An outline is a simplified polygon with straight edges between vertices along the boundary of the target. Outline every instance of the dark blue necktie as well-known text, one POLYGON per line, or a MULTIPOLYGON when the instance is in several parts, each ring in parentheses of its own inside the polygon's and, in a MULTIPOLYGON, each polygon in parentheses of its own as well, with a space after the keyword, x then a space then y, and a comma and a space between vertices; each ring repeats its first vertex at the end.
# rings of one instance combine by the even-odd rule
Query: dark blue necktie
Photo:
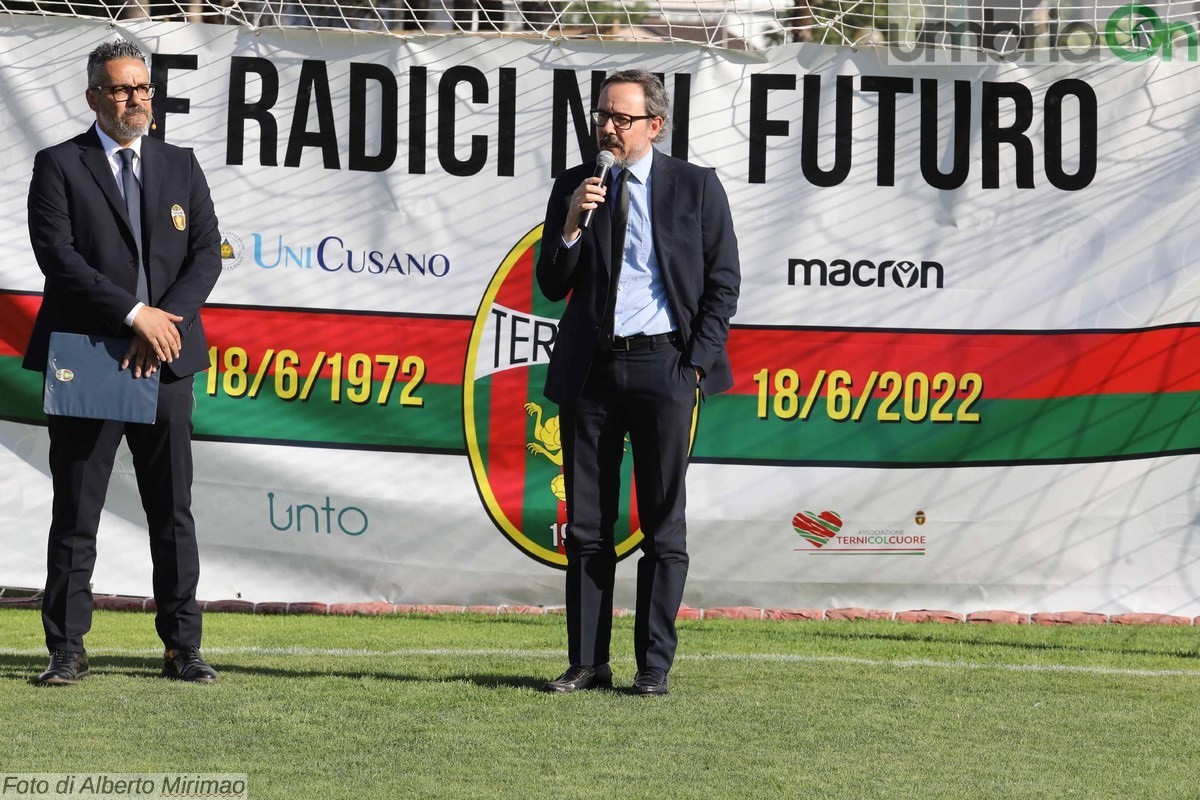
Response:
POLYGON ((123 148, 118 151, 122 162, 121 176, 128 218, 135 239, 138 256, 138 260, 136 297, 140 302, 149 305, 148 283, 142 253, 142 226, 140 186, 133 170, 134 151, 128 148, 123 148))

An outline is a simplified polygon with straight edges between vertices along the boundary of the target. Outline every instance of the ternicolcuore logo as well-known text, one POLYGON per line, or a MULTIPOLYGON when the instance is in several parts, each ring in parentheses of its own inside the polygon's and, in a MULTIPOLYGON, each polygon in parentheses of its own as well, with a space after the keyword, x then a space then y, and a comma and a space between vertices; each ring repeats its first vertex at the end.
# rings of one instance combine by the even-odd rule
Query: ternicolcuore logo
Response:
MULTIPOLYGON (((927 537, 922 533, 909 533, 903 529, 886 527, 857 529, 853 532, 843 533, 844 521, 842 515, 835 511, 825 510, 819 512, 804 510, 795 514, 792 520, 793 530, 813 548, 795 548, 810 555, 907 556, 924 556, 927 548, 927 537)), ((926 521, 925 511, 918 510, 913 517, 918 526, 923 526, 926 521)))
POLYGON ((818 513, 806 510, 796 513, 793 518, 793 528, 797 534, 814 546, 818 548, 822 547, 838 533, 844 523, 841 518, 836 512, 825 510, 818 513))

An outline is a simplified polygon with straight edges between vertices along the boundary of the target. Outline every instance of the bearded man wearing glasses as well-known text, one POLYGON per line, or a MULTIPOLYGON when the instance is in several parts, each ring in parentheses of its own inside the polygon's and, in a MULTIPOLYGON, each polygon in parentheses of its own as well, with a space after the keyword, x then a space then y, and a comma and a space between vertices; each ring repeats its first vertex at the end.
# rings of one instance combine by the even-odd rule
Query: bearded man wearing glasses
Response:
POLYGON ((51 663, 36 681, 41 685, 72 685, 90 674, 82 637, 90 630, 93 605, 90 583, 96 557, 97 530, 118 445, 124 436, 130 449, 149 532, 157 631, 165 646, 164 677, 200 683, 214 683, 217 675, 200 654, 201 616, 196 599, 200 563, 191 508, 193 374, 208 367, 207 346, 199 313, 221 272, 218 224, 206 180, 192 152, 149 137, 154 93, 142 51, 130 43, 119 41, 101 44, 88 55, 86 99, 96 123, 80 136, 36 153, 28 199, 28 222, 33 252, 45 279, 43 299, 22 364, 28 369, 45 372, 52 331, 128 338, 121 367, 142 378, 161 370, 155 422, 144 424, 48 414, 49 460, 54 492, 42 617, 51 663))
POLYGON ((616 561, 614 538, 621 488, 620 468, 628 434, 643 544, 637 572, 634 645, 637 668, 632 691, 645 696, 666 695, 677 642, 675 625, 689 564, 686 548, 685 479, 699 397, 725 391, 734 383, 725 346, 740 287, 739 257, 727 196, 715 172, 666 155, 651 146, 669 132, 669 100, 660 79, 646 71, 630 70, 613 73, 603 83, 592 117, 601 157, 614 164, 607 185, 587 163, 561 173, 550 194, 536 274, 541 290, 549 300, 569 299, 557 332, 543 393, 560 409, 568 524, 566 535, 566 599, 569 669, 543 686, 545 692, 565 693, 612 685, 609 652, 616 561))

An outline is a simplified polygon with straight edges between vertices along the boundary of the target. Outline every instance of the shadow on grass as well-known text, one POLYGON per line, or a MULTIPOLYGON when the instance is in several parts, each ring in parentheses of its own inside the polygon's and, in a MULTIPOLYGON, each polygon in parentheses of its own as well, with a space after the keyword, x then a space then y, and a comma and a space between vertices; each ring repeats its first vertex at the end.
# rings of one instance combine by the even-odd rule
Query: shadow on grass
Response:
MULTIPOLYGON (((136 677, 157 676, 161 668, 161 663, 156 659, 124 657, 102 657, 98 660, 89 656, 89 669, 94 677, 98 669, 104 673, 126 675, 136 677)), ((19 683, 33 683, 44 670, 49 662, 49 653, 44 656, 0 655, 0 680, 19 683)))
MULTIPOLYGON (((463 682, 487 689, 538 689, 546 678, 485 673, 462 673, 443 675, 420 675, 389 671, 354 670, 289 669, 282 667, 261 667, 224 663, 219 660, 208 659, 219 675, 243 675, 278 678, 287 680, 340 678, 354 680, 367 678, 384 681, 433 683, 450 683, 463 682)), ((156 658, 99 655, 95 657, 89 656, 90 680, 99 677, 116 675, 137 678, 159 678, 162 662, 156 658)), ((49 657, 0 655, 0 681, 31 684, 46 667, 49 657)))
POLYGON ((525 676, 518 676, 489 673, 460 673, 432 675, 383 670, 347 670, 291 669, 283 667, 252 666, 227 664, 209 660, 219 674, 233 674, 272 677, 284 679, 311 679, 340 678, 353 680, 370 679, 386 681, 430 683, 454 683, 463 682, 487 689, 519 689, 540 687, 545 679, 525 676))

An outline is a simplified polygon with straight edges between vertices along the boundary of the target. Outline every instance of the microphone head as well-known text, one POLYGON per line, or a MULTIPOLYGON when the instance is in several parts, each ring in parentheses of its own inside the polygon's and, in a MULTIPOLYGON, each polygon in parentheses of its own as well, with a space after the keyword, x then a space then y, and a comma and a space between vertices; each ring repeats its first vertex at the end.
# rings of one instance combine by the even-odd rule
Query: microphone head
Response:
POLYGON ((616 163, 616 158, 609 150, 601 150, 598 154, 596 160, 597 166, 603 167, 610 170, 616 163))

